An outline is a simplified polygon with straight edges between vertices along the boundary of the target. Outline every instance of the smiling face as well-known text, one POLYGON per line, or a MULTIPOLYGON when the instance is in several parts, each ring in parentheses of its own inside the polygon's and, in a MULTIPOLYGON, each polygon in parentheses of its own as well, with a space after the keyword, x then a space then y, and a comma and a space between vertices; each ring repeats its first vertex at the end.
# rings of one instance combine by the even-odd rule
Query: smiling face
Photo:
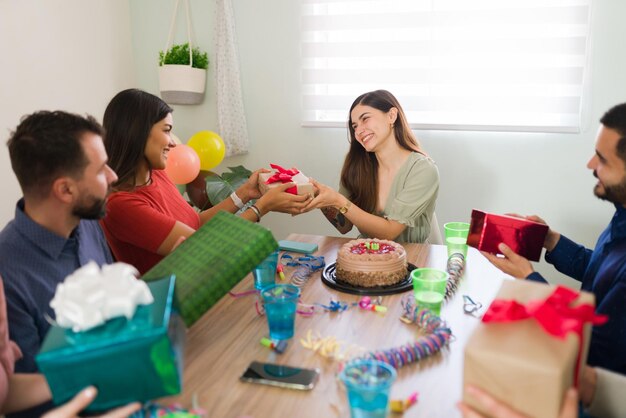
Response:
POLYGON ((588 162, 587 167, 593 171, 593 175, 599 180, 594 188, 594 193, 598 198, 622 205, 626 204, 626 163, 617 153, 617 144, 622 136, 616 131, 601 125, 597 135, 596 144, 596 151, 594 155, 588 162))
POLYGON ((151 169, 161 170, 165 169, 168 155, 170 149, 175 147, 177 145, 171 137, 171 132, 173 124, 172 114, 170 112, 166 117, 152 126, 144 151, 144 155, 151 169))
POLYGON ((393 129, 393 125, 397 117, 397 108, 392 108, 386 113, 369 106, 360 104, 355 106, 351 112, 351 125, 355 135, 356 140, 363 146, 366 151, 373 152, 378 149, 390 139, 395 140, 393 129))

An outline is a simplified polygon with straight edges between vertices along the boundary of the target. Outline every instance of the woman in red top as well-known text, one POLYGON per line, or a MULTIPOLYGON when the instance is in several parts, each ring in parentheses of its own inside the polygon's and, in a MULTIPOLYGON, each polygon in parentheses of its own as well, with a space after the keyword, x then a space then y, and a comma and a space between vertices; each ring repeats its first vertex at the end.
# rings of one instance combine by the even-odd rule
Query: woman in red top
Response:
POLYGON ((164 171, 169 150, 177 145, 171 138, 173 122, 172 115, 173 109, 158 97, 137 89, 129 89, 118 93, 110 102, 105 112, 103 122, 106 133, 104 141, 109 160, 108 165, 118 174, 118 181, 113 185, 114 189, 107 202, 107 213, 101 224, 112 251, 117 260, 132 264, 143 274, 174 249, 182 240, 190 235, 220 210, 235 213, 240 209, 235 202, 245 203, 252 199, 258 199, 253 208, 243 212, 240 216, 251 221, 257 221, 266 213, 272 211, 296 213, 303 208, 308 200, 308 196, 298 196, 283 192, 293 183, 282 185, 261 196, 257 186, 258 172, 253 173, 249 180, 236 191, 235 195, 202 212, 198 213, 185 201, 164 171))

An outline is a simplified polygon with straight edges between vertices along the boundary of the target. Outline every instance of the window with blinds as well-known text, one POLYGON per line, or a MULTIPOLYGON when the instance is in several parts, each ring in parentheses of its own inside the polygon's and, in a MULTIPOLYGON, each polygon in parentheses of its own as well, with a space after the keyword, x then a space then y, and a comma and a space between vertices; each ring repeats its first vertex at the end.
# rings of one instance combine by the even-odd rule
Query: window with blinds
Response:
POLYGON ((414 129, 492 130, 550 132, 579 132, 584 94, 588 88, 591 0, 301 0, 302 105, 304 126, 346 126, 349 107, 358 94, 377 89, 388 89, 399 99, 414 129))

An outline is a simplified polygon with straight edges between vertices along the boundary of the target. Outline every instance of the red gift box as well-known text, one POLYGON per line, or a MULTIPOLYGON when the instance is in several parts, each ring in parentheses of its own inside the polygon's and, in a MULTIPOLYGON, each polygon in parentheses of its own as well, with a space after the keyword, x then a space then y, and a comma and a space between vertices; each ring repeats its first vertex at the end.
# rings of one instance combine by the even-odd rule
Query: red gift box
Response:
POLYGON ((532 261, 539 261, 546 235, 549 229, 547 225, 519 218, 503 215, 498 215, 487 213, 473 209, 471 216, 471 221, 469 234, 467 240, 467 244, 480 250, 491 253, 501 254, 498 248, 499 243, 504 243, 512 249, 516 253, 532 261))
POLYGON ((269 164, 275 171, 272 173, 260 173, 258 179, 258 186, 261 193, 264 194, 271 188, 284 183, 294 182, 295 186, 288 188, 285 192, 298 195, 309 195, 314 196, 315 190, 313 184, 309 182, 309 178, 295 168, 287 169, 275 164, 269 164))

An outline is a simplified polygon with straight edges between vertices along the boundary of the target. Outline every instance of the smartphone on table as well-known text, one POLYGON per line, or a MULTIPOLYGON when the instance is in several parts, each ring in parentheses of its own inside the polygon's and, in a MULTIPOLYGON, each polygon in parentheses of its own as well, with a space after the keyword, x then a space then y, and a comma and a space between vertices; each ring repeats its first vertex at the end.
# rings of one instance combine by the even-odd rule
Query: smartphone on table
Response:
POLYGON ((319 374, 319 369, 307 369, 269 363, 265 363, 253 361, 239 378, 243 381, 301 390, 311 390, 317 381, 319 374))

